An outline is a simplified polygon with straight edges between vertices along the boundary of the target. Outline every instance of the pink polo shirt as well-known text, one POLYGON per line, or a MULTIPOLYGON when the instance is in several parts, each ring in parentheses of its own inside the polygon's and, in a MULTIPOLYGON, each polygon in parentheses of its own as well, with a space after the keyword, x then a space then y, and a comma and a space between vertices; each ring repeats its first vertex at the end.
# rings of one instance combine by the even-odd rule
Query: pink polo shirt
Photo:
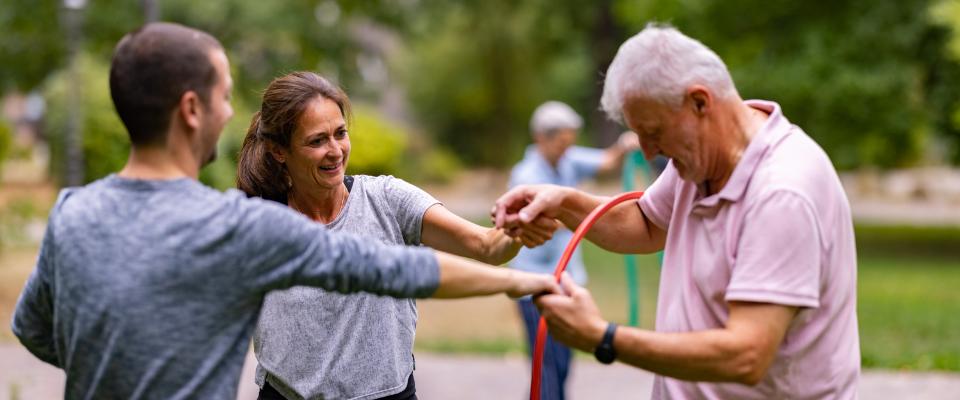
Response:
POLYGON ((748 301, 801 307, 763 380, 755 386, 732 383, 691 382, 659 376, 654 381, 653 399, 853 399, 857 394, 860 360, 856 305, 856 264, 855 242, 849 203, 827 154, 807 135, 783 116, 778 103, 748 100, 747 105, 770 114, 767 121, 751 141, 725 187, 718 193, 704 198, 694 183, 681 180, 672 162, 638 203, 651 222, 667 231, 655 330, 662 332, 685 332, 723 328, 729 315, 728 301, 748 301))

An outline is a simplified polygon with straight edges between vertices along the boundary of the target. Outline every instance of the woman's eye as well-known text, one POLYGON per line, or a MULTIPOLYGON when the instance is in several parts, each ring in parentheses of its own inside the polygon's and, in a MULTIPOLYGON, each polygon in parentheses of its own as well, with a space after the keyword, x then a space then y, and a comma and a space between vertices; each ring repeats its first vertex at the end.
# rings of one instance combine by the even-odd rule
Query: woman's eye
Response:
POLYGON ((335 133, 336 138, 340 139, 346 137, 348 134, 349 133, 345 130, 341 131, 339 131, 335 133))

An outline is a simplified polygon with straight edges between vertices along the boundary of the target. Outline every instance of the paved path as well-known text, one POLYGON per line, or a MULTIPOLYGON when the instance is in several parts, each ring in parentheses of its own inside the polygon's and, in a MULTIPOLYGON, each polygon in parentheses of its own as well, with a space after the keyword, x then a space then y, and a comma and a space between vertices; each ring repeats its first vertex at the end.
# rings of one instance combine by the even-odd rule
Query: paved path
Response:
MULTIPOLYGON (((418 397, 425 400, 440 399, 478 400, 483 399, 522 399, 526 397, 530 369, 525 359, 516 356, 500 357, 454 356, 420 353, 417 357, 417 379, 418 397)), ((61 399, 64 377, 61 371, 39 361, 19 345, 0 343, 0 400, 15 399, 61 399)), ((574 365, 568 388, 571 399, 647 399, 651 391, 652 375, 620 364, 604 366, 589 360, 577 359, 574 365)), ((936 373, 906 373, 883 371, 866 371, 861 378, 860 399, 914 399, 919 400, 956 399, 960 391, 960 374, 936 373)), ((240 386, 239 399, 256 399, 257 389, 253 383, 253 357, 248 356, 240 386)))

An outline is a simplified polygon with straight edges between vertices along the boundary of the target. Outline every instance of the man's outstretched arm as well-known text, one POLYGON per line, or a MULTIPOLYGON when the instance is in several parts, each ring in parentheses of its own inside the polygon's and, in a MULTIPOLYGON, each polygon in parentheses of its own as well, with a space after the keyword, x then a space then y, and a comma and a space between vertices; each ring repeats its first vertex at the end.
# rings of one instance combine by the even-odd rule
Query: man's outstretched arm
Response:
MULTIPOLYGON (((605 197, 592 195, 575 189, 552 185, 523 185, 510 190, 499 198, 493 211, 494 224, 498 227, 512 233, 521 222, 527 223, 540 215, 558 219, 571 230, 575 230, 592 210, 610 199, 605 197)), ((632 201, 623 203, 611 209, 598 220, 587 234, 586 238, 606 250, 621 253, 650 253, 663 249, 667 232, 653 224, 643 213, 637 203, 632 201)))
POLYGON ((38 257, 37 264, 30 276, 18 300, 11 325, 12 331, 29 351, 41 360, 55 366, 60 367, 53 336, 53 305, 52 292, 46 271, 51 267, 52 240, 51 229, 49 225, 38 257))

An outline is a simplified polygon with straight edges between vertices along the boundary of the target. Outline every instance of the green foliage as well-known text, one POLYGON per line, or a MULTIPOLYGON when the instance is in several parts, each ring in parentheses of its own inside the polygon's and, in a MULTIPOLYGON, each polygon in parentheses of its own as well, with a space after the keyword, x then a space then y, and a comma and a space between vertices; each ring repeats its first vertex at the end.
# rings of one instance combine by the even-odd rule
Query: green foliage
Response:
MULTIPOLYGON (((927 15, 929 1, 872 3, 852 1, 787 2, 773 7, 761 0, 660 0, 640 2, 622 0, 607 2, 453 2, 438 12, 443 19, 427 13, 412 36, 407 76, 412 104, 439 142, 446 143, 472 163, 502 164, 517 157, 524 141, 525 121, 535 104, 549 97, 568 101, 583 112, 596 108, 601 86, 595 85, 618 44, 653 20, 669 22, 711 47, 727 62, 743 97, 777 100, 791 120, 801 126, 825 148, 840 169, 862 166, 898 167, 919 164, 937 138, 960 139, 960 126, 950 121, 958 102, 954 89, 960 82, 960 65, 944 57, 947 32, 927 15)), ((950 9, 955 20, 958 6, 950 9)))
POLYGON ((413 166, 414 170, 408 170, 401 176, 408 177, 412 180, 441 183, 448 183, 452 181, 463 168, 461 161, 450 151, 441 147, 434 147, 424 151, 419 155, 408 156, 407 159, 413 158, 415 161, 413 166))
POLYGON ((4 120, 0 120, 0 173, 2 173, 2 164, 9 154, 11 150, 13 140, 12 139, 12 131, 9 125, 4 120))
POLYGON ((469 163, 508 165, 518 158, 529 139, 527 124, 530 113, 540 103, 549 99, 558 99, 587 110, 596 106, 588 103, 591 87, 596 78, 589 56, 589 46, 581 32, 569 30, 570 19, 576 17, 553 3, 540 1, 522 2, 496 0, 443 6, 443 18, 437 18, 429 14, 420 17, 422 29, 411 34, 409 51, 399 62, 411 101, 419 119, 433 135, 435 140, 448 146, 469 163))
POLYGON ((97 56, 109 59, 113 47, 122 35, 143 23, 137 2, 119 2, 111 0, 88 0, 85 8, 78 12, 65 9, 60 1, 5 0, 0 8, 0 21, 4 34, 0 36, 0 58, 5 66, 0 71, 0 89, 12 87, 27 91, 42 83, 49 75, 66 65, 68 36, 84 40, 87 49, 97 56), (68 28, 70 19, 74 19, 83 34, 72 34, 68 28))
MULTIPOLYGON (((287 2, 156 0, 163 20, 179 22, 206 30, 221 40, 233 62, 236 98, 255 106, 261 90, 274 77, 293 70, 315 70, 342 84, 353 98, 374 102, 385 85, 362 79, 360 61, 374 54, 383 57, 391 80, 387 85, 405 90, 416 125, 430 139, 470 165, 508 165, 516 161, 528 141, 527 122, 533 107, 550 98, 567 102, 583 114, 588 123, 584 136, 597 145, 612 141, 611 128, 597 111, 602 75, 620 43, 652 20, 667 21, 716 50, 727 62, 744 97, 773 99, 783 105, 786 115, 817 140, 841 169, 863 166, 896 167, 921 163, 931 148, 945 142, 955 163, 960 159, 960 102, 955 89, 960 83, 960 6, 958 0, 922 0, 911 2, 869 2, 855 1, 769 2, 758 0, 604 0, 584 3, 569 0, 401 1, 386 0, 287 2)), ((143 22, 140 3, 91 0, 83 12, 70 14, 56 2, 8 1, 0 9, 0 22, 6 33, 0 37, 0 87, 30 88, 64 66, 68 16, 81 16, 83 50, 105 63, 119 37, 143 22)))
POLYGON ((58 2, 50 1, 37 2, 30 0, 5 0, 0 10, 0 24, 3 28, 4 34, 0 35, 0 59, 4 66, 0 70, 0 89, 13 88, 28 90, 40 83, 52 70, 63 63, 65 48, 62 32, 58 23, 58 2))
POLYGON ((946 38, 944 31, 929 20, 926 6, 921 3, 884 2, 878 3, 854 2, 788 3, 774 8, 760 0, 740 0, 735 2, 703 1, 697 13, 685 14, 674 22, 692 37, 700 38, 727 61, 742 94, 747 98, 765 98, 779 101, 789 119, 803 128, 825 148, 839 168, 849 168, 867 165, 886 167, 914 165, 923 157, 932 132, 949 128, 948 114, 929 111, 947 109, 958 100, 937 93, 957 76, 958 64, 939 61, 946 38), (738 11, 745 9, 760 11, 745 14, 738 11))
POLYGON ((409 133, 401 127, 386 120, 372 108, 361 105, 355 105, 353 109, 353 116, 349 128, 351 147, 350 158, 348 162, 349 173, 374 175, 389 174, 397 174, 401 166, 401 156, 406 149, 409 133))
POLYGON ((65 147, 71 94, 69 86, 75 81, 80 83, 82 142, 84 165, 84 182, 90 182, 119 170, 127 160, 129 149, 129 139, 124 127, 115 112, 109 92, 108 75, 108 67, 102 60, 83 53, 78 59, 78 76, 74 77, 67 69, 54 74, 43 86, 43 92, 48 104, 45 132, 50 144, 51 154, 51 172, 61 183, 65 174, 65 147))
MULTIPOLYGON (((950 30, 949 51, 946 55, 951 61, 956 62, 960 61, 960 0, 941 0, 936 2, 930 13, 933 20, 950 30)), ((956 91, 957 84, 960 80, 956 75, 950 77, 954 79, 940 86, 940 95, 953 100, 950 108, 942 108, 935 111, 949 116, 949 128, 944 132, 952 148, 952 161, 960 165, 960 105, 957 100, 956 91)))

